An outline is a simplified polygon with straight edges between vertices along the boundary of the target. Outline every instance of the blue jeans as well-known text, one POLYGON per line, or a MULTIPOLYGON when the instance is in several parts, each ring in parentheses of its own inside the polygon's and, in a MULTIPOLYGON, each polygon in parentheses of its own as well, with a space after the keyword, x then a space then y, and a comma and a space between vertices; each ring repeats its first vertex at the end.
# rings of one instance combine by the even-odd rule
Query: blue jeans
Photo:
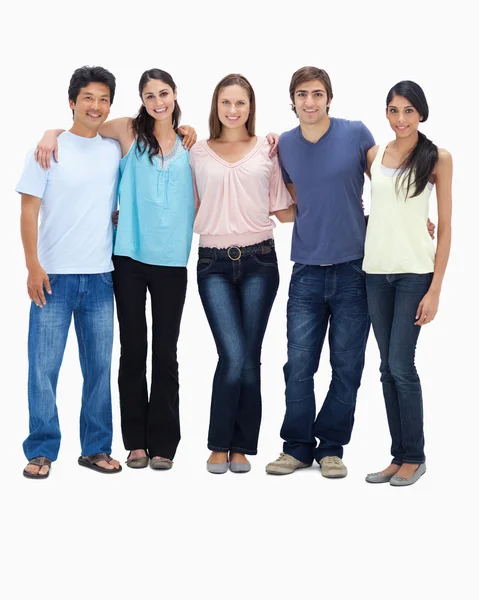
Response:
POLYGON ((367 275, 367 291, 369 310, 374 333, 379 347, 381 360, 380 371, 389 427, 392 440, 391 453, 393 457, 392 463, 399 465, 403 463, 420 464, 425 463, 424 446, 422 389, 415 365, 415 350, 421 327, 415 324, 418 305, 431 285, 433 273, 423 274, 367 275))
POLYGON ((370 326, 365 289, 365 273, 361 270, 362 259, 330 266, 294 265, 290 284, 287 311, 288 360, 284 368, 286 387, 286 412, 281 431, 284 452, 307 464, 320 460, 326 456, 342 457, 344 445, 349 442, 353 426, 357 392, 360 385, 364 362, 366 344, 370 326), (327 396, 317 417, 314 390, 314 376, 318 369, 321 352, 329 322, 330 361, 332 369, 332 378, 327 396), (316 437, 320 441, 317 448, 316 437))
POLYGON ((274 249, 266 253, 233 260, 226 258, 202 258, 202 251, 200 247, 197 271, 199 292, 215 341, 219 357, 213 383, 208 444, 208 448, 213 451, 225 452, 229 451, 247 454, 256 454, 261 418, 260 360, 262 343, 270 313, 279 286, 279 276, 276 255, 274 249))
POLYGON ((56 403, 56 387, 72 316, 75 323, 83 381, 82 404, 80 416, 80 430, 81 452, 84 457, 99 453, 111 454, 112 426, 110 376, 113 335, 113 319, 114 311, 112 273, 88 275, 49 275, 53 295, 45 294, 47 303, 42 309, 31 303, 28 342, 29 373, 28 380, 28 394, 30 421, 30 433, 22 446, 28 460, 38 456, 45 456, 53 461, 57 459, 61 436, 56 403))

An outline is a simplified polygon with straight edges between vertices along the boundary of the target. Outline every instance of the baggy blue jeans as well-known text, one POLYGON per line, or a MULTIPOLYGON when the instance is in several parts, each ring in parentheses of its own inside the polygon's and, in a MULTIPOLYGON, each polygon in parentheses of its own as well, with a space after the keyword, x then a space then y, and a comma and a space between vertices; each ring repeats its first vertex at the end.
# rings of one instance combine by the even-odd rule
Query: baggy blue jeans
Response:
POLYGON ((100 453, 111 454, 112 423, 110 378, 113 337, 113 323, 114 311, 113 286, 111 273, 84 275, 49 275, 52 296, 45 293, 47 304, 41 308, 31 303, 28 342, 28 358, 29 362, 28 391, 30 433, 22 446, 28 460, 43 455, 53 461, 58 457, 61 436, 56 403, 56 388, 71 320, 73 315, 78 342, 80 362, 83 376, 82 403, 80 417, 80 430, 81 452, 84 457, 100 453))
POLYGON ((354 419, 357 392, 360 385, 364 362, 366 344, 370 326, 365 287, 365 273, 361 270, 362 258, 348 262, 329 266, 304 265, 296 263, 293 268, 289 291, 287 316, 288 360, 284 368, 286 388, 286 412, 281 431, 284 452, 307 464, 320 460, 326 456, 342 457, 344 445, 350 441, 354 419), (332 369, 332 378, 327 396, 317 416, 314 389, 314 376, 317 371, 328 324, 329 332, 330 362, 332 369))

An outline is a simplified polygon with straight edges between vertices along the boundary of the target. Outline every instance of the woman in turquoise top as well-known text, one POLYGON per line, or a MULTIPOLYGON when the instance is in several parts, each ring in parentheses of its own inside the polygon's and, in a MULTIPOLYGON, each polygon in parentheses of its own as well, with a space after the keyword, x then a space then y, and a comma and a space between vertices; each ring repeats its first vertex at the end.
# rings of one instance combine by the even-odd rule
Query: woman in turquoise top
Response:
MULTIPOLYGON (((143 72, 139 84, 139 91, 142 104, 136 118, 121 118, 106 122, 98 129, 101 136, 116 139, 121 145, 119 200, 120 204, 113 258, 115 268, 113 278, 120 333, 121 354, 119 372, 119 385, 122 431, 125 448, 130 451, 126 464, 133 468, 152 467, 158 469, 170 469, 180 439, 178 381, 177 343, 187 284, 187 265, 192 239, 194 215, 194 199, 188 150, 197 138, 194 130, 179 127, 181 112, 177 100, 176 86, 170 74, 157 68, 143 72), (147 327, 145 309, 147 290, 150 294, 152 318, 152 368, 151 389, 148 397, 146 373, 147 343, 147 327), (186 134, 184 142, 177 131, 186 134)), ((56 146, 57 129, 53 141, 49 133, 40 144, 40 163, 56 146)))

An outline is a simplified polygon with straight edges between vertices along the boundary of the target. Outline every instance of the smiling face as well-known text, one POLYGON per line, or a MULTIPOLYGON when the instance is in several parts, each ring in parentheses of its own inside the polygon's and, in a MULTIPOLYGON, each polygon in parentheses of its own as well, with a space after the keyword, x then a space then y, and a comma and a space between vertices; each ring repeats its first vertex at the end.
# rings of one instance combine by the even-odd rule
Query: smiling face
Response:
POLYGON ((299 84, 294 91, 294 107, 301 124, 308 125, 313 125, 319 123, 323 118, 327 117, 327 110, 332 102, 328 98, 326 87, 320 80, 313 80, 299 84))
POLYGON ((167 84, 161 80, 151 79, 145 85, 141 94, 142 102, 148 114, 157 121, 172 120, 173 112, 175 108, 175 103, 177 96, 176 92, 167 84))
POLYGON ((239 128, 245 126, 250 114, 250 103, 249 96, 245 88, 239 85, 232 85, 220 89, 218 96, 218 102, 217 106, 218 112, 218 118, 223 126, 229 128, 239 128))
POLYGON ((100 126, 107 118, 110 112, 110 89, 107 85, 102 83, 92 82, 85 87, 81 88, 75 101, 69 100, 70 107, 74 113, 74 126, 80 135, 87 130, 92 133, 96 134, 100 126))
POLYGON ((408 99, 402 96, 395 95, 391 100, 387 106, 386 115, 392 129, 398 138, 406 138, 412 135, 416 135, 418 130, 419 124, 423 119, 422 114, 421 116, 408 99))

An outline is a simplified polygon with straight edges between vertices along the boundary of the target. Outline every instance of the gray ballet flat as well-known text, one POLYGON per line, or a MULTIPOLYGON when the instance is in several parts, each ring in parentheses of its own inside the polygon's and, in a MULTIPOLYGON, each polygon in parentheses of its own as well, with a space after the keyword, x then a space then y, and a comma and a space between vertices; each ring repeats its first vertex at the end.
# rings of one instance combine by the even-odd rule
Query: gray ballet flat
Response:
POLYGON ((393 475, 385 475, 379 472, 375 472, 377 473, 371 473, 366 476, 365 481, 369 483, 388 483, 392 479, 393 475))
POLYGON ((227 472, 229 467, 229 462, 215 464, 207 462, 206 464, 208 472, 214 474, 223 474, 227 472))
POLYGON ((250 463, 242 464, 243 463, 230 462, 229 464, 229 468, 231 472, 236 473, 245 473, 250 471, 251 469, 251 465, 250 463))
POLYGON ((138 469, 145 468, 147 467, 149 462, 149 458, 148 456, 136 458, 130 458, 130 453, 127 458, 126 463, 127 466, 131 468, 138 469))
POLYGON ((150 461, 150 467, 155 470, 166 470, 171 469, 173 465, 173 461, 169 459, 162 457, 157 457, 155 458, 151 458, 150 461))
POLYGON ((417 482, 422 475, 426 472, 426 464, 424 463, 418 466, 418 468, 414 474, 408 479, 397 475, 393 476, 390 481, 390 485, 399 487, 402 486, 408 486, 413 484, 417 482))

